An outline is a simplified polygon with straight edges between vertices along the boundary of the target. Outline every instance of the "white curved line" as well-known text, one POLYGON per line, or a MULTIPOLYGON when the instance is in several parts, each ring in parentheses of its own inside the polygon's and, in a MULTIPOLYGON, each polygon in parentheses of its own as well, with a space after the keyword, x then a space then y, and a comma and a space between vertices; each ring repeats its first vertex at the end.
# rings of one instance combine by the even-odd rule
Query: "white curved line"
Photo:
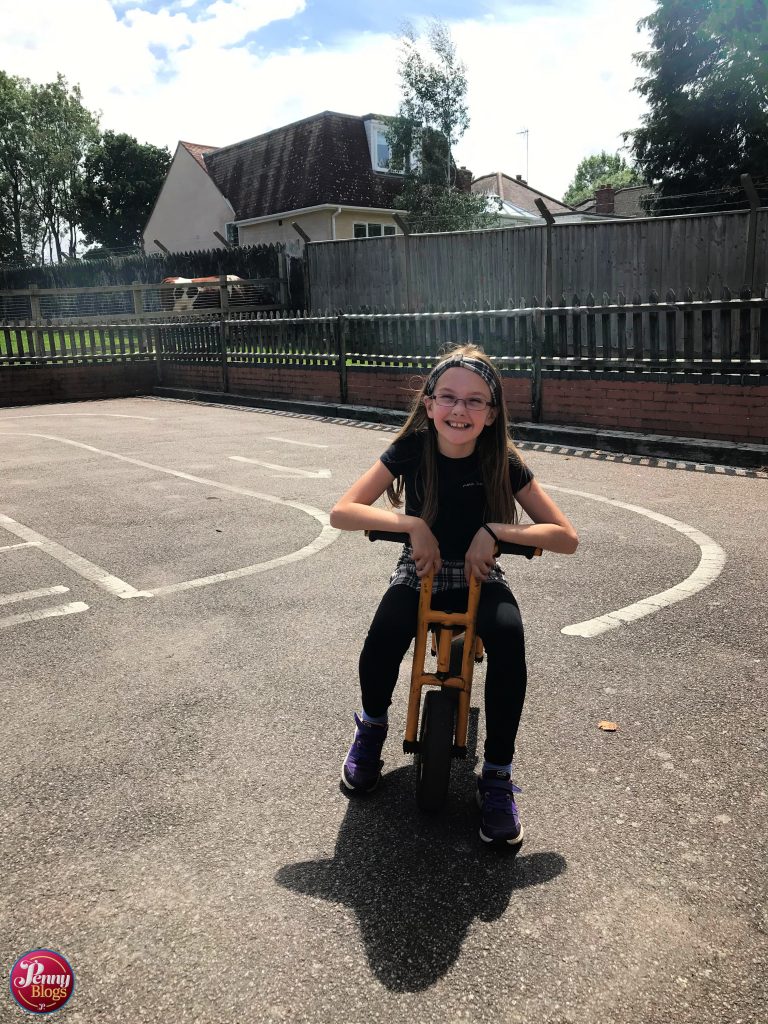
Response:
POLYGON ((99 418, 103 417, 142 420, 154 422, 157 418, 138 415, 106 413, 92 413, 68 412, 66 413, 44 413, 4 416, 0 417, 0 424, 9 420, 23 420, 35 418, 59 418, 82 417, 94 417, 99 418))
POLYGON ((0 436, 30 436, 56 441, 147 469, 169 475, 192 482, 296 509, 310 516, 320 523, 322 530, 314 541, 298 550, 263 563, 258 563, 235 570, 151 590, 136 591, 119 595, 125 597, 147 597, 164 594, 258 573, 311 556, 332 543, 338 538, 340 531, 331 527, 328 513, 307 504, 170 469, 62 437, 33 433, 1 432, 0 436))
POLYGON ((727 559, 726 552, 709 536, 689 525, 642 507, 587 492, 547 484, 545 489, 557 491, 596 501, 634 512, 671 528, 687 537, 700 547, 701 558, 697 567, 686 579, 666 590, 619 609, 585 621, 566 626, 560 630, 564 634, 590 638, 642 618, 670 605, 689 598, 709 585, 721 574, 727 559))

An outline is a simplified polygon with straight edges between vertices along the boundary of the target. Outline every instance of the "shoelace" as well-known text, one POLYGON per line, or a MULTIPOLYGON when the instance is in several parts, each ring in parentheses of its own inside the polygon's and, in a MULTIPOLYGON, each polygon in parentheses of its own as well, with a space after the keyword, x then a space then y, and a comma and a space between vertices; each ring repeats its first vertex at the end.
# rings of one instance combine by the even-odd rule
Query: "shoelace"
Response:
POLYGON ((494 811, 507 812, 509 809, 509 804, 513 802, 513 794, 522 792, 518 787, 511 783, 509 784, 497 785, 489 786, 483 789, 483 799, 489 811, 494 811))

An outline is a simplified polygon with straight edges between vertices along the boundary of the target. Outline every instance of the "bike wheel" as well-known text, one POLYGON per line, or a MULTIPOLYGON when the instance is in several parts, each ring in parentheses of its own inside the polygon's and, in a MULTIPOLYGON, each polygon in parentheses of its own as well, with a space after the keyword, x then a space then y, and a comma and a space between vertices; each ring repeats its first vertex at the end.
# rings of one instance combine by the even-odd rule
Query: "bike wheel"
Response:
POLYGON ((448 689, 430 691, 425 695, 419 738, 419 749, 415 757, 416 779, 416 795, 418 806, 425 811, 438 811, 443 805, 447 797, 453 751, 456 705, 456 693, 448 689))

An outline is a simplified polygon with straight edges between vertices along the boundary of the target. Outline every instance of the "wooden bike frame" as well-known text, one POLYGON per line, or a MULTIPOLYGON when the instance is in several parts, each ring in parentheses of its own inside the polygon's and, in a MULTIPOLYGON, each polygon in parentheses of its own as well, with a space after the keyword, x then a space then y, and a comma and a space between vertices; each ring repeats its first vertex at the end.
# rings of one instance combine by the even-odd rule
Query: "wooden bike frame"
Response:
POLYGON ((421 703, 421 691, 424 686, 437 686, 458 690, 458 703, 454 743, 454 756, 465 756, 472 683, 476 648, 476 619, 481 587, 480 582, 473 577, 470 581, 467 609, 464 613, 444 612, 431 608, 433 577, 431 573, 421 580, 417 630, 415 640, 404 744, 404 751, 412 752, 418 749, 417 735, 421 703), (464 629, 463 656, 460 675, 450 675, 451 646, 454 628, 464 629), (424 671, 428 633, 436 627, 440 627, 437 648, 437 664, 435 672, 429 673, 424 671))

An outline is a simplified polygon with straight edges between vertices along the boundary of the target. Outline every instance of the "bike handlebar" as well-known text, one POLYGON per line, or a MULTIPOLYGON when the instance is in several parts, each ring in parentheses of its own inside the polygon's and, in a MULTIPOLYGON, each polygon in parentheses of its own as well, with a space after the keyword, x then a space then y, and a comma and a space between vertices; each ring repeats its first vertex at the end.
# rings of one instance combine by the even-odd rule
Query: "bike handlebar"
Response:
MULTIPOLYGON (((542 556, 542 549, 538 547, 499 541, 499 554, 509 554, 523 556, 530 560, 535 556, 542 556)), ((386 541, 410 544, 410 538, 408 534, 402 532, 398 533, 382 531, 364 531, 370 541, 386 541)))

